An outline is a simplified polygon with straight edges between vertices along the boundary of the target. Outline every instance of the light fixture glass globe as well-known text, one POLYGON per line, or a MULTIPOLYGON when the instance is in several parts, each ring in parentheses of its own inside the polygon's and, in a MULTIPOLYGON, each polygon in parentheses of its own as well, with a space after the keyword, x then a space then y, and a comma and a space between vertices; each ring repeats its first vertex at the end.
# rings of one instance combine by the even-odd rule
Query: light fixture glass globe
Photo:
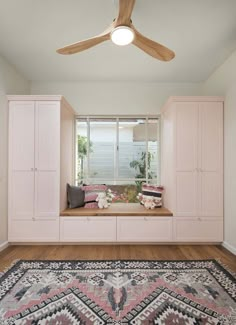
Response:
POLYGON ((126 26, 117 26, 111 33, 111 39, 114 44, 122 46, 130 44, 133 41, 134 37, 134 32, 130 27, 126 26))

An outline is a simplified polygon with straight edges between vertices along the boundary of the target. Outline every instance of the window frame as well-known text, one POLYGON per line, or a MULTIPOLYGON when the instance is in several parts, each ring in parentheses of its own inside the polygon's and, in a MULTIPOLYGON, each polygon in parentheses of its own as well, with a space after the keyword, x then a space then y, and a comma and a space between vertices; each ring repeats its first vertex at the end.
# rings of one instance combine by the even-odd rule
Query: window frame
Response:
MULTIPOLYGON (((123 119, 141 119, 145 120, 145 134, 146 152, 148 152, 148 138, 147 140, 148 132, 148 119, 157 119, 158 123, 157 138, 159 142, 157 149, 158 156, 157 158, 156 181, 160 181, 158 185, 160 185, 161 178, 161 114, 156 115, 118 115, 76 115, 74 123, 75 123, 74 134, 75 145, 74 166, 74 185, 78 184, 77 171, 78 154, 77 145, 77 134, 78 136, 77 127, 77 121, 82 120, 87 123, 87 175, 84 180, 86 184, 90 184, 92 179, 92 182, 99 183, 102 181, 112 181, 114 185, 120 182, 126 182, 144 181, 145 183, 149 183, 151 179, 148 176, 148 169, 146 168, 146 178, 125 178, 119 177, 119 121, 123 119), (112 119, 116 122, 116 135, 115 137, 116 141, 115 145, 116 147, 115 154, 113 179, 105 178, 94 178, 88 177, 90 170, 90 165, 89 167, 90 159, 89 160, 90 152, 89 148, 90 140, 90 121, 96 119, 103 121, 107 120, 112 119)), ((146 167, 148 164, 148 155, 146 154, 146 167)))

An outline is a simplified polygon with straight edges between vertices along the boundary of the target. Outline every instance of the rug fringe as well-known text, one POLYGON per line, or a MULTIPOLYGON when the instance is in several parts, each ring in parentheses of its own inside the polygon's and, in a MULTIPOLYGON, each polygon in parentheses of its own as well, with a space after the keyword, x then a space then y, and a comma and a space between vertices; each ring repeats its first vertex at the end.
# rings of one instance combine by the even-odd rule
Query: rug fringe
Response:
POLYGON ((3 271, 1 272, 0 273, 0 279, 6 272, 7 274, 7 271, 13 267, 19 260, 20 262, 20 259, 16 259, 14 260, 13 260, 9 266, 5 267, 3 271))
POLYGON ((225 270, 229 271, 227 272, 229 273, 234 277, 236 277, 236 272, 231 269, 228 265, 222 262, 221 258, 217 258, 215 259, 225 270))

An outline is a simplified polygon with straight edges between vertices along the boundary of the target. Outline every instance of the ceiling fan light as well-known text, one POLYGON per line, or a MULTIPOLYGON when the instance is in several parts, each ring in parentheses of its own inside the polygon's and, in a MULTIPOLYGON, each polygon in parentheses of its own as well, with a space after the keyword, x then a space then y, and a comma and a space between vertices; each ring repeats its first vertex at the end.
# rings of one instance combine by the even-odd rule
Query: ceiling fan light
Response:
POLYGON ((127 45, 131 43, 134 39, 134 30, 127 26, 117 26, 111 33, 111 39, 114 44, 121 46, 127 45))

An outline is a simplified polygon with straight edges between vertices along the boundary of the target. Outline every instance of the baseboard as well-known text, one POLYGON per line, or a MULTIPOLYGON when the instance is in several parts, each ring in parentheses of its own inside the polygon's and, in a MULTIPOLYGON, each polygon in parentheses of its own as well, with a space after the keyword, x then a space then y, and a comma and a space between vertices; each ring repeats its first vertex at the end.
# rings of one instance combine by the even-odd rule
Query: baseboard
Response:
POLYGON ((236 255, 236 247, 235 247, 224 241, 222 244, 222 246, 226 248, 228 250, 235 255, 236 255))
POLYGON ((0 245, 0 252, 7 248, 9 245, 10 244, 6 241, 1 244, 0 245))

